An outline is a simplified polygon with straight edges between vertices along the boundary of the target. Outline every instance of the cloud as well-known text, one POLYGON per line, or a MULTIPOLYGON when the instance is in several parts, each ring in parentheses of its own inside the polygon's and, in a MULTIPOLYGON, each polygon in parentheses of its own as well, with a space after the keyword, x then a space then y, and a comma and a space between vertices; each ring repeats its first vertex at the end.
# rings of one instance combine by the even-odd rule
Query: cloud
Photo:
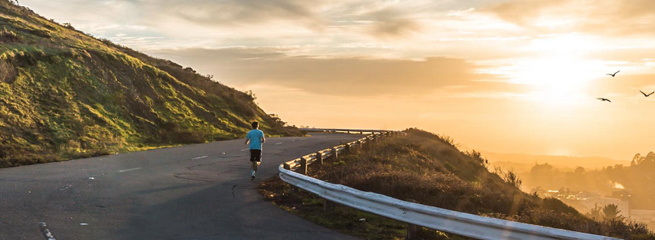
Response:
POLYGON ((465 56, 458 50, 480 52, 472 49, 480 44, 461 44, 460 39, 485 39, 502 35, 498 30, 498 25, 514 26, 495 17, 482 16, 473 10, 478 1, 464 1, 394 0, 375 1, 353 0, 320 1, 316 0, 193 0, 186 1, 174 0, 62 0, 58 1, 36 0, 22 0, 30 6, 34 6, 36 11, 61 22, 69 22, 79 29, 101 38, 106 38, 142 50, 158 48, 188 47, 281 46, 325 46, 306 50, 315 55, 343 53, 337 46, 359 43, 373 43, 377 45, 388 45, 389 50, 375 50, 370 48, 350 49, 346 54, 365 56, 418 58, 437 55, 465 56), (120 32, 134 38, 147 37, 147 41, 135 41, 116 37, 120 32), (434 43, 440 39, 457 39, 455 41, 434 43), (453 16, 452 9, 461 9, 459 16, 453 16), (489 26, 490 22, 497 25, 489 26))
POLYGON ((487 10, 498 15, 501 19, 521 25, 529 24, 531 21, 545 12, 549 9, 554 9, 565 3, 568 0, 532 0, 522 1, 513 0, 490 6, 487 10))
POLYGON ((292 29, 296 38, 299 32, 307 31, 319 34, 331 30, 328 34, 369 35, 376 38, 387 39, 406 37, 415 32, 421 31, 421 24, 415 18, 415 14, 399 11, 405 7, 410 8, 419 8, 396 1, 371 2, 361 1, 342 2, 338 1, 330 2, 311 0, 225 0, 221 1, 201 0, 188 1, 165 0, 140 0, 139 6, 143 8, 147 7, 147 11, 140 11, 150 15, 146 19, 150 24, 164 27, 171 24, 177 26, 190 24, 205 27, 209 30, 229 29, 239 32, 245 29, 249 31, 258 28, 265 32, 275 30, 281 33, 288 33, 280 28, 292 29))
POLYGON ((190 22, 196 24, 211 26, 231 26, 254 25, 270 22, 279 21, 285 21, 292 22, 309 26, 318 26, 321 21, 319 15, 313 11, 313 6, 320 6, 320 2, 312 0, 300 1, 302 0, 225 0, 221 1, 205 0, 182 1, 172 0, 139 0, 141 8, 144 8, 144 13, 148 13, 155 19, 168 19, 173 18, 190 22))
POLYGON ((655 34, 651 24, 655 19, 655 14, 652 10, 655 6, 655 1, 647 0, 600 0, 591 2, 572 0, 511 0, 501 3, 487 6, 484 11, 492 13, 506 21, 532 29, 541 34, 548 32, 568 32, 575 31, 607 35, 622 35, 655 34))
POLYGON ((373 24, 371 30, 372 35, 381 38, 387 38, 404 37, 413 33, 418 32, 421 28, 419 23, 411 18, 405 16, 399 12, 395 10, 391 9, 384 9, 379 11, 373 12, 366 15, 365 18, 369 18, 373 20, 373 24))
POLYGON ((414 95, 428 94, 437 89, 447 86, 468 84, 482 76, 474 73, 476 66, 462 59, 438 57, 427 58, 423 60, 375 59, 353 57, 349 58, 320 58, 309 56, 289 56, 276 49, 266 49, 228 48, 226 49, 194 49, 166 50, 154 52, 155 55, 168 57, 185 64, 189 64, 201 72, 205 72, 213 74, 217 80, 240 86, 257 85, 259 84, 281 86, 298 89, 314 93, 330 95, 414 95))

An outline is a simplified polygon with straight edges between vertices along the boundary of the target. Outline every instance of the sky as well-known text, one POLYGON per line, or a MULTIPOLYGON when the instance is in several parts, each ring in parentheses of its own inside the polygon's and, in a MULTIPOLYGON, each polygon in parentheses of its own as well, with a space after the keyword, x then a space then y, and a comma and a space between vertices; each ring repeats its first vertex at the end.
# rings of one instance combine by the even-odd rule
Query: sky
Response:
POLYGON ((43 16, 61 23, 70 23, 77 29, 160 58, 169 59, 242 91, 253 90, 257 102, 266 112, 276 114, 291 125, 317 127, 391 129, 399 130, 415 127, 452 138, 461 148, 496 153, 516 153, 536 155, 593 156, 630 160, 637 153, 655 152, 655 95, 646 98, 640 91, 649 93, 655 90, 655 0, 387 0, 379 1, 343 0, 320 1, 311 0, 20 0, 20 4, 28 7, 43 16), (610 98, 611 103, 596 98, 610 98), (614 78, 606 74, 617 72, 614 78))

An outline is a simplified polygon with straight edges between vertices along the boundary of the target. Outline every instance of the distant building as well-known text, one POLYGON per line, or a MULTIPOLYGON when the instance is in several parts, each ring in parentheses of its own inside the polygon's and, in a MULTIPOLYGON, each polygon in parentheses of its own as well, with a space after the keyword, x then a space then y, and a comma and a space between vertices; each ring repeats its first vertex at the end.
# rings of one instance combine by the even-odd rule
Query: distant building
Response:
POLYGON ((601 197, 601 195, 597 193, 580 191, 570 191, 561 189, 559 190, 546 190, 537 192, 538 195, 544 197, 549 197, 558 199, 570 206, 574 208, 582 214, 586 214, 590 212, 590 210, 597 206, 601 208, 607 205, 613 204, 617 205, 620 211, 619 215, 623 216, 627 218, 631 217, 631 213, 629 201, 616 198, 601 197))

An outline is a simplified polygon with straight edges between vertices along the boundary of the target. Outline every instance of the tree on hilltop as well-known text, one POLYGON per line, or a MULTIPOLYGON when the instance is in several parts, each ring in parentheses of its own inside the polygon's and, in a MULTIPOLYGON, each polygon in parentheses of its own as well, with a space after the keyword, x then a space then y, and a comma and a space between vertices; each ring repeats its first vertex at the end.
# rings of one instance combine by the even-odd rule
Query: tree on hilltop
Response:
POLYGON ((644 164, 648 165, 652 164, 655 165, 655 153, 651 151, 645 156, 642 155, 638 153, 634 156, 632 161, 631 162, 631 166, 640 165, 644 164))

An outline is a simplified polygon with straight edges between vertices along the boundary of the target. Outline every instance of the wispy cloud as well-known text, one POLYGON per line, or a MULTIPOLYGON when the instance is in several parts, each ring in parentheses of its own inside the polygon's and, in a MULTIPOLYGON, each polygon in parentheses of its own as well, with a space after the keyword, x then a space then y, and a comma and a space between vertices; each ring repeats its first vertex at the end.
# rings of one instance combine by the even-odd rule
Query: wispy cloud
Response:
POLYGON ((180 60, 195 66, 201 66, 205 69, 211 69, 219 81, 224 80, 241 85, 258 84, 279 85, 320 94, 335 95, 382 95, 389 94, 412 95, 427 94, 441 87, 466 84, 482 76, 474 73, 476 66, 461 59, 436 57, 419 60, 386 59, 364 58, 321 58, 313 56, 291 56, 273 49, 227 48, 229 49, 188 49, 161 51, 156 54, 178 56, 180 60))
POLYGON ((287 21, 298 22, 315 26, 319 24, 320 20, 319 15, 312 10, 316 6, 321 6, 320 1, 308 0, 227 0, 222 1, 202 0, 186 1, 168 0, 138 0, 140 6, 154 10, 155 11, 148 11, 155 19, 164 18, 176 18, 198 24, 214 26, 239 26, 251 24, 258 24, 267 23, 273 21, 287 21))
POLYGON ((392 9, 386 9, 368 14, 365 16, 373 20, 373 23, 371 31, 374 36, 384 38, 388 38, 403 37, 421 30, 420 23, 406 15, 399 12, 399 11, 392 9))
POLYGON ((566 32, 575 31, 606 35, 610 36, 627 35, 655 34, 655 30, 650 25, 655 19, 655 13, 651 10, 655 8, 655 2, 648 0, 600 0, 592 2, 572 0, 511 0, 502 3, 490 5, 485 10, 493 13, 505 20, 519 25, 541 34, 545 32, 566 32))

